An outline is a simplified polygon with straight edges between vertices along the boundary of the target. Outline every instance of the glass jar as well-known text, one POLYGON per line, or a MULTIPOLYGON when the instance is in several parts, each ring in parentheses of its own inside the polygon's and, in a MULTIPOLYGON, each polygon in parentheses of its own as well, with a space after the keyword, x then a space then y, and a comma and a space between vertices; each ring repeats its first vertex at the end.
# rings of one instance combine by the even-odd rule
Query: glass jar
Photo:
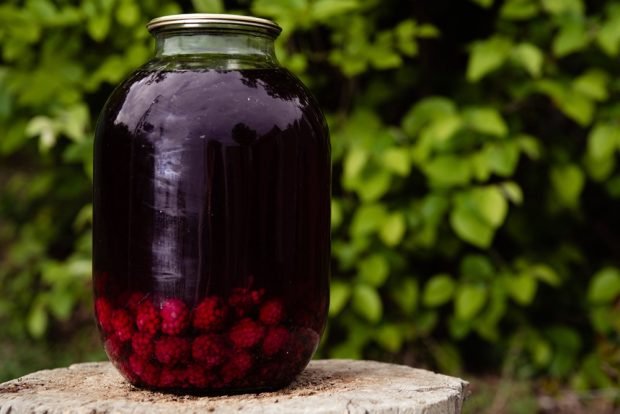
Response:
POLYGON ((315 351, 325 326, 329 294, 330 228, 330 146, 326 122, 315 100, 297 78, 279 66, 274 53, 274 41, 281 29, 269 20, 233 15, 190 14, 154 18, 147 26, 156 39, 156 56, 122 83, 112 94, 101 113, 95 137, 94 188, 93 272, 96 319, 108 356, 125 378, 136 386, 162 390, 225 393, 277 389, 290 383, 305 367, 315 351))

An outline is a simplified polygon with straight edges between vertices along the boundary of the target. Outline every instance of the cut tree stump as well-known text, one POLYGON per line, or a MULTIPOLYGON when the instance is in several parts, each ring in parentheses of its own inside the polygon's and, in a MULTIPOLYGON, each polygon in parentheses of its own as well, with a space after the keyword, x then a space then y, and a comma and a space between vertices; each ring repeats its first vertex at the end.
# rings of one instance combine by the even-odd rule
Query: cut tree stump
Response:
POLYGON ((11 381, 0 384, 0 414, 37 413, 53 414, 58 413, 124 413, 141 414, 214 412, 219 413, 284 413, 288 414, 305 413, 346 413, 459 414, 467 392, 468 383, 460 379, 405 366, 369 361, 337 360, 318 360, 311 362, 305 371, 288 387, 274 392, 204 397, 153 392, 139 389, 128 384, 109 362, 75 364, 65 368, 39 371, 11 381))

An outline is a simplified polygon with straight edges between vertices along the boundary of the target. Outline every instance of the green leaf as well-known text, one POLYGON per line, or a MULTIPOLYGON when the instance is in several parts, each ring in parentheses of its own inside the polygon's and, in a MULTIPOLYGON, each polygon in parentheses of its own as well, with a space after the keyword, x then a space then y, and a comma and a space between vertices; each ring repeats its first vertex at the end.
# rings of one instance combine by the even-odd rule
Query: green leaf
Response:
POLYGON ((546 366, 550 362, 552 355, 552 351, 551 347, 548 342, 538 337, 533 339, 530 346, 534 362, 537 366, 542 367, 546 366))
POLYGON ((490 142, 485 145, 483 151, 484 160, 491 171, 502 177, 509 177, 513 175, 518 164, 520 153, 517 142, 512 141, 498 142, 490 142))
POLYGON ((581 193, 585 183, 585 178, 583 172, 578 166, 570 164, 552 167, 550 174, 551 182, 557 196, 557 200, 566 207, 573 208, 578 206, 581 193))
POLYGON ((122 0, 116 10, 116 19, 122 26, 130 27, 134 25, 139 21, 140 15, 140 11, 139 7, 135 4, 133 0, 122 0))
POLYGON ((462 259, 460 266, 460 273, 465 279, 472 280, 486 280, 490 279, 494 276, 495 272, 493 265, 487 256, 476 254, 468 254, 462 259))
POLYGON ((318 0, 312 3, 311 12, 312 17, 318 21, 325 21, 339 15, 344 15, 356 10, 360 7, 357 0, 318 0))
POLYGON ((353 288, 352 303, 352 307, 356 313, 371 323, 375 323, 380 321, 383 313, 383 307, 381 299, 377 292, 373 287, 363 284, 358 284, 353 288))
POLYGON ((331 228, 334 229, 339 227, 343 220, 343 213, 341 205, 336 199, 332 199, 331 204, 331 228))
POLYGON ((398 245, 402 239, 405 233, 406 229, 406 224, 404 215, 400 212, 397 211, 389 215, 384 221, 382 225, 380 230, 379 235, 382 241, 388 246, 392 247, 398 245))
POLYGON ((356 360, 364 358, 362 352, 363 345, 348 341, 343 343, 332 346, 329 352, 330 358, 337 359, 351 359, 356 360))
POLYGON ((405 276, 395 283, 390 292, 392 298, 405 314, 410 315, 414 312, 417 307, 419 298, 419 289, 418 284, 413 276, 405 276))
POLYGON ((488 186, 465 191, 458 194, 455 198, 455 205, 450 216, 450 220, 452 227, 458 236, 465 241, 482 248, 486 248, 490 245, 496 228, 502 224, 506 216, 508 209, 508 204, 501 191, 498 187, 492 186, 488 186))
POLYGON ((388 69, 392 69, 401 66, 402 62, 402 58, 396 51, 387 48, 383 45, 374 45, 366 51, 368 57, 374 68, 382 70, 388 69))
POLYGON ((485 40, 476 42, 473 44, 467 69, 467 80, 471 82, 477 82, 488 74, 496 70, 502 66, 508 58, 512 48, 512 44, 509 39, 498 36, 485 40))
POLYGON ((443 117, 435 119, 426 127, 422 130, 421 138, 437 144, 441 144, 451 138, 462 126, 462 120, 460 116, 456 114, 452 115, 447 115, 443 117))
POLYGON ((450 222, 451 226, 455 232, 461 239, 481 248, 486 248, 490 246, 495 232, 495 229, 488 223, 484 221, 474 212, 468 209, 460 208, 454 208, 450 216, 450 222))
POLYGON ((501 18, 509 20, 527 20, 532 18, 536 16, 539 12, 539 8, 537 1, 531 0, 506 0, 503 4, 500 10, 500 14, 501 18))
POLYGON ((539 264, 533 266, 529 268, 529 272, 537 279, 546 283, 551 286, 558 287, 561 283, 560 277, 554 269, 549 266, 543 264, 539 264))
POLYGON ((616 164, 615 157, 611 156, 607 158, 601 158, 597 159, 592 157, 588 151, 584 160, 585 167, 588 173, 593 180, 600 182, 608 179, 613 172, 615 168, 616 164))
POLYGON ((27 324, 28 332, 35 338, 41 338, 47 329, 48 323, 48 315, 42 302, 40 301, 32 307, 29 312, 27 320, 27 324))
POLYGON ((411 163, 409 152, 406 148, 398 147, 395 147, 386 149, 381 156, 382 161, 384 168, 396 174, 404 177, 408 175, 410 171, 411 163))
POLYGON ((87 24, 87 29, 89 34, 94 41, 100 42, 104 40, 108 34, 110 26, 110 20, 109 16, 104 13, 100 13, 90 18, 87 24))
POLYGON ((369 156, 368 152, 364 149, 358 146, 357 146, 350 149, 347 153, 344 160, 344 175, 345 179, 352 179, 358 177, 368 162, 369 156))
POLYGON ((85 105, 74 105, 61 112, 61 113, 58 119, 60 125, 62 125, 61 130, 66 136, 76 142, 81 142, 85 140, 86 136, 85 132, 89 122, 90 117, 88 109, 85 105))
POLYGON ((455 314, 458 319, 463 320, 471 320, 481 311, 485 304, 487 299, 487 289, 481 285, 472 285, 466 284, 465 286, 460 286, 456 293, 455 304, 455 314))
POLYGON ((348 284, 337 280, 332 280, 330 286, 330 299, 329 316, 332 317, 339 314, 344 308, 348 302, 351 295, 351 289, 348 284))
POLYGON ((614 124, 606 123, 597 123, 590 132, 588 139, 588 155, 594 159, 594 160, 607 159, 613 156, 620 143, 620 127, 614 124))
POLYGON ((583 126, 589 125, 593 117, 595 109, 594 102, 586 96, 577 92, 571 92, 564 98, 567 99, 558 104, 560 109, 568 116, 583 126))
POLYGON ((612 307, 596 305, 591 308, 589 315, 590 319, 592 323, 593 327, 597 332, 605 334, 609 333, 613 331, 614 321, 616 321, 617 317, 612 307))
POLYGON ((577 360, 577 355, 582 345, 581 337, 576 329, 563 326, 555 326, 546 329, 545 334, 550 340, 554 348, 554 351, 551 363, 548 369, 551 375, 560 377, 567 375, 572 371, 577 360))
POLYGON ((431 350, 434 361, 438 367, 439 371, 447 374, 458 375, 463 371, 461 357, 458 350, 455 345, 445 342, 447 343, 433 344, 431 350))
POLYGON ((453 296, 455 288, 455 283, 451 276, 447 274, 436 274, 425 285, 422 297, 423 304, 428 307, 435 307, 440 306, 448 302, 453 296))
POLYGON ((584 21, 580 19, 572 19, 567 21, 562 26, 553 41, 552 49, 554 54, 558 57, 562 57, 581 50, 586 47, 589 41, 588 33, 587 32, 584 21))
POLYGON ((608 267, 601 270, 594 275, 590 283, 587 295, 588 301, 595 303, 610 303, 620 296, 620 270, 613 267, 608 267))
POLYGON ((287 21, 295 19, 297 15, 302 13, 307 12, 308 2, 305 0, 256 0, 252 2, 252 12, 257 15, 275 18, 277 20, 282 20, 287 21))
POLYGON ((493 5, 494 1, 495 0, 470 0, 484 8, 489 8, 493 5))
POLYGON ((468 126, 474 130, 482 133, 499 137, 503 137, 507 135, 508 131, 508 127, 500 114, 496 109, 487 107, 477 107, 475 108, 471 108, 464 111, 464 118, 468 126))
POLYGON ((354 214, 350 230, 352 237, 359 237, 372 233, 380 227, 387 215, 387 212, 384 205, 378 204, 364 204, 358 208, 354 214))
POLYGON ((63 289, 54 289, 50 294, 48 303, 49 305, 49 309, 53 316, 60 320, 66 321, 71 315, 71 312, 75 303, 75 299, 70 292, 63 289))
POLYGON ((511 201, 515 204, 518 205, 522 204, 523 200, 523 193, 521 188, 516 182, 510 181, 499 184, 499 187, 503 193, 506 198, 511 201))
POLYGON ((542 151, 541 146, 537 138, 530 135, 521 134, 516 137, 512 140, 518 144, 520 150, 532 160, 538 160, 541 156, 542 151))
POLYGON ((374 336, 377 343, 384 349, 389 352, 394 353, 398 352, 402 348, 403 338, 402 330, 398 326, 394 325, 382 325, 376 332, 374 336))
POLYGON ((429 97, 423 99, 411 108, 403 118, 402 125, 403 130, 409 135, 413 136, 417 135, 422 128, 433 120, 445 118, 447 116, 455 115, 457 111, 455 104, 449 99, 442 97, 429 97))
POLYGON ((418 27, 417 32, 417 37, 424 38, 435 38, 440 36, 440 31, 433 25, 426 23, 427 24, 422 24, 418 27))
POLYGON ((542 5, 545 11, 549 12, 550 14, 557 15, 567 14, 568 15, 579 16, 583 15, 584 11, 584 6, 581 0, 542 0, 542 5))
POLYGON ((467 160, 461 157, 450 155, 443 156, 439 156, 428 161, 422 168, 432 186, 443 187, 447 187, 463 185, 467 184, 470 180, 470 168, 467 160))
POLYGON ((395 37, 398 48, 404 55, 409 56, 415 56, 418 51, 418 45, 416 40, 417 24, 414 20, 408 19, 401 22, 395 27, 394 32, 395 37))
POLYGON ((25 133, 29 136, 39 136, 39 146, 41 150, 46 151, 55 145, 58 133, 58 125, 51 119, 44 116, 36 116, 28 122, 25 133))
POLYGON ((608 84, 609 78, 608 74, 601 70, 596 69, 592 69, 587 71, 576 79, 573 83, 573 89, 594 100, 599 101, 603 101, 607 99, 608 95, 608 84))
POLYGON ((476 188, 468 192, 457 204, 470 206, 476 209, 481 218, 494 227, 498 227, 504 222, 508 209, 508 205, 499 188, 495 186, 488 186, 476 188))
POLYGON ((513 60, 525 69, 526 69, 531 76, 536 78, 541 75, 544 58, 543 54, 539 48, 532 44, 528 43, 521 43, 515 47, 512 53, 513 60))
POLYGON ((496 277, 493 282, 489 287, 489 297, 484 311, 476 318, 475 329, 481 336, 490 341, 496 342, 499 338, 499 330, 497 325, 502 319, 506 313, 507 307, 506 301, 507 291, 500 279, 496 277))
POLYGON ((546 94, 552 99, 554 103, 564 114, 583 126, 589 125, 593 117, 595 108, 594 101, 590 98, 574 88, 569 88, 565 85, 551 80, 544 80, 537 83, 537 89, 546 94))
POLYGON ((466 337, 470 333, 472 328, 472 324, 470 320, 460 319, 454 316, 450 316, 448 320, 448 326, 450 334, 453 339, 460 340, 466 337))
POLYGON ((620 13, 617 13, 604 23, 603 23, 598 32, 596 40, 602 50, 610 56, 617 57, 620 50, 620 13))
POLYGON ((381 170, 379 171, 375 171, 372 175, 363 177, 363 180, 359 180, 358 184, 354 187, 356 191, 362 200, 366 202, 377 200, 383 196, 390 188, 392 176, 388 171, 381 170))
POLYGON ((373 287, 381 287, 387 279, 389 275, 389 265, 385 257, 379 254, 375 254, 359 262, 358 267, 358 276, 361 282, 373 287))
POLYGON ((192 4, 196 13, 223 13, 225 10, 224 5, 222 0, 192 0, 192 4))
POLYGON ((531 274, 523 273, 508 278, 508 291, 512 298, 518 303, 525 306, 531 304, 535 296, 537 288, 537 281, 531 274))

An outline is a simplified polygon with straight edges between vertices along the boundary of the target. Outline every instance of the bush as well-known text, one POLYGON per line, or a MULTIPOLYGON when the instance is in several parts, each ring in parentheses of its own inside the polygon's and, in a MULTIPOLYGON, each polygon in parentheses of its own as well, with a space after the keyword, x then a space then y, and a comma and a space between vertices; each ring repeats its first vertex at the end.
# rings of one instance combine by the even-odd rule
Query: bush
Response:
MULTIPOLYGON (((620 83, 614 78, 620 46, 620 7, 612 1, 541 0, 397 2, 372 0, 256 1, 225 4, 228 11, 271 17, 285 28, 277 46, 280 60, 310 86, 325 109, 331 127, 334 165, 333 230, 333 274, 329 328, 319 355, 334 357, 371 357, 432 366, 446 372, 507 372, 520 377, 547 377, 551 382, 569 382, 579 390, 620 386, 620 283, 618 221, 613 208, 620 197, 620 175, 615 167, 620 141, 620 83)), ((143 25, 154 16, 185 11, 221 12, 225 6, 218 0, 196 0, 189 4, 127 0, 86 0, 76 7, 64 1, 34 0, 26 2, 9 1, 0 7, 0 124, 1 136, 0 255, 0 322, 11 338, 46 338, 60 322, 69 320, 89 305, 90 243, 90 181, 93 125, 97 114, 114 85, 149 57, 153 45, 143 25)))

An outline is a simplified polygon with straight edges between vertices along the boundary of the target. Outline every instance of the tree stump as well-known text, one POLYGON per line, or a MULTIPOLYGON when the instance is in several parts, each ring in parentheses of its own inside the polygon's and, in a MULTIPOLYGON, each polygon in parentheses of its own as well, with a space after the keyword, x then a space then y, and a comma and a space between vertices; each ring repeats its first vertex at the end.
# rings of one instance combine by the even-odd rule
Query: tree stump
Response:
POLYGON ((11 381, 0 384, 0 414, 41 413, 53 414, 58 413, 112 413, 153 414, 210 412, 219 413, 346 413, 459 414, 465 397, 468 383, 463 380, 405 366, 369 361, 337 360, 318 360, 310 363, 306 370, 289 386, 278 391, 262 393, 203 397, 146 391, 133 387, 124 380, 109 362, 75 364, 65 368, 39 371, 11 381))

